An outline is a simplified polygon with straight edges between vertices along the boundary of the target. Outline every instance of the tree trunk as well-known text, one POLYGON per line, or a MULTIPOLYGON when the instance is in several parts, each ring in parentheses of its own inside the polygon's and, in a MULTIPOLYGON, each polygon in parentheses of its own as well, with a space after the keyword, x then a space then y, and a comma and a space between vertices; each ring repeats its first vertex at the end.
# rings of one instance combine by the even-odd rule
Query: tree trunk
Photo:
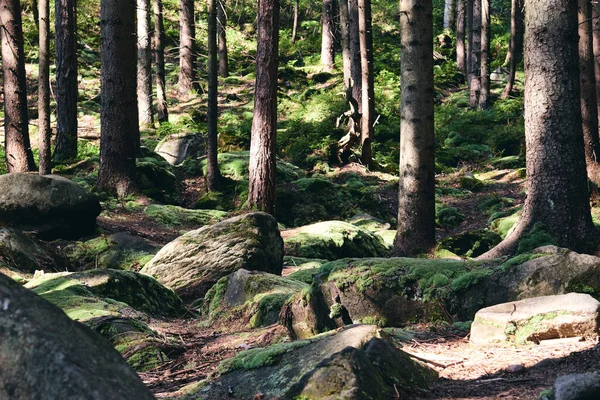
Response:
POLYGON ((454 12, 455 4, 457 0, 445 0, 444 7, 444 11, 443 28, 449 30, 453 30, 454 26, 454 12))
POLYGON ((150 0, 137 0, 137 94, 139 121, 141 127, 151 127, 153 123, 152 94, 152 58, 150 20, 150 0))
POLYGON ((591 219, 580 111, 580 85, 578 73, 577 18, 577 0, 525 0, 525 24, 527 34, 525 38, 525 112, 527 176, 526 184, 528 191, 522 215, 512 233, 496 247, 481 256, 481 258, 492 258, 511 253, 517 248, 519 240, 536 225, 542 227, 556 239, 558 245, 580 252, 596 251, 597 241, 596 232, 591 219))
POLYGON ((136 48, 136 0, 101 0, 100 23, 101 35, 101 133, 100 164, 98 182, 98 190, 108 192, 123 197, 135 191, 136 187, 135 182, 136 169, 135 158, 135 140, 139 136, 138 113, 136 98, 136 75, 137 71, 136 48))
MULTIPOLYGON (((600 6, 598 2, 592 2, 592 21, 593 43, 594 64, 595 78, 596 98, 600 100, 600 6)), ((600 118, 600 101, 597 105, 599 118, 600 118)))
POLYGON ((179 92, 185 97, 189 96, 196 88, 196 75, 195 66, 196 62, 195 49, 195 29, 194 0, 180 0, 180 53, 179 92))
POLYGON ((483 110, 487 109, 489 106, 490 84, 490 61, 489 57, 490 45, 490 0, 481 0, 481 39, 480 84, 479 108, 483 110))
POLYGON ((373 63, 373 43, 372 32, 371 9, 371 0, 358 0, 359 18, 359 28, 361 59, 362 85, 362 108, 361 131, 361 137, 362 153, 361 157, 362 163, 366 166, 370 166, 372 162, 371 145, 374 138, 374 123, 375 119, 374 90, 373 63))
POLYGON ((322 9, 322 16, 321 20, 322 30, 321 57, 321 63, 326 71, 331 71, 334 67, 334 63, 335 51, 334 46, 335 40, 334 15, 334 0, 323 0, 322 9))
POLYGON ((218 46, 219 70, 219 75, 224 78, 229 76, 228 55, 226 35, 227 16, 225 10, 225 0, 220 0, 217 5, 217 14, 218 46))
POLYGON ((77 45, 76 0, 56 0, 55 5, 56 71, 56 88, 57 120, 54 159, 58 161, 73 159, 77 154, 77 131, 78 127, 77 114, 78 83, 77 78, 77 45))
POLYGON ((508 98, 513 89, 517 66, 522 56, 523 46, 523 16, 522 12, 523 0, 512 0, 511 5, 511 17, 510 40, 510 46, 507 56, 509 68, 509 74, 507 83, 502 93, 501 97, 504 99, 508 98))
POLYGON ((20 172, 35 171, 35 166, 29 140, 26 87, 26 80, 24 58, 23 37, 20 2, 16 0, 0 0, 0 15, 2 50, 2 60, 5 115, 4 119, 6 160, 8 172, 20 172))
POLYGON ((339 4, 340 6, 340 22, 341 40, 342 48, 343 70, 344 84, 346 89, 351 86, 352 73, 351 72, 352 66, 351 57, 350 42, 349 29, 348 0, 340 0, 339 4))
POLYGON ((50 75, 49 71, 50 63, 50 11, 49 0, 40 0, 38 7, 39 23, 39 66, 38 89, 38 112, 39 158, 39 175, 51 174, 51 135, 52 133, 50 119, 50 75))
POLYGON ((279 0, 258 0, 258 12, 256 74, 254 112, 251 137, 249 175, 249 187, 248 202, 249 206, 266 212, 275 215, 276 190, 276 140, 277 118, 277 83, 279 28, 279 12, 280 4, 279 0))
POLYGON ((582 125, 588 178, 597 185, 600 185, 600 166, 598 158, 600 155, 600 144, 598 134, 598 115, 595 80, 592 28, 592 5, 589 0, 578 0, 578 23, 579 45, 579 64, 582 125))
POLYGON ((473 58, 474 54, 473 49, 473 4, 474 0, 465 0, 466 4, 466 32, 467 36, 466 45, 466 81, 468 86, 470 87, 473 74, 473 58))
POLYGON ((297 31, 299 20, 299 0, 294 0, 293 15, 293 26, 292 31, 291 42, 295 44, 297 36, 297 31))
POLYGON ((471 71, 469 82, 470 95, 469 100, 471 108, 476 108, 479 102, 480 88, 481 43, 481 0, 468 0, 473 2, 472 24, 470 28, 472 37, 471 56, 471 63, 469 67, 471 71))
POLYGON ((165 62, 164 57, 165 35, 162 7, 162 0, 153 0, 154 24, 154 45, 156 69, 156 87, 157 109, 157 118, 159 123, 166 122, 168 121, 168 113, 165 78, 165 62))
POLYGON ((435 245, 435 179, 433 56, 432 1, 400 0, 401 19, 401 99, 400 148, 400 164, 398 228, 394 246, 396 253, 402 255, 411 255, 430 251, 435 245))
POLYGON ((218 135, 217 130, 218 108, 217 94, 218 84, 217 75, 218 71, 217 52, 217 0, 208 0, 207 6, 208 16, 208 110, 207 115, 208 129, 207 152, 207 163, 206 186, 208 191, 215 191, 218 189, 220 176, 219 172, 217 156, 218 151, 217 146, 217 139, 218 135))
POLYGON ((352 66, 351 70, 351 74, 353 86, 352 96, 357 101, 359 113, 362 113, 362 71, 361 56, 359 32, 358 15, 358 0, 348 0, 348 14, 349 18, 348 21, 350 44, 351 62, 352 66))
POLYGON ((456 35, 457 36, 456 43, 456 49, 457 55, 456 54, 457 69, 465 75, 467 70, 466 66, 465 49, 465 16, 466 18, 465 1, 467 0, 458 0, 457 8, 456 35))

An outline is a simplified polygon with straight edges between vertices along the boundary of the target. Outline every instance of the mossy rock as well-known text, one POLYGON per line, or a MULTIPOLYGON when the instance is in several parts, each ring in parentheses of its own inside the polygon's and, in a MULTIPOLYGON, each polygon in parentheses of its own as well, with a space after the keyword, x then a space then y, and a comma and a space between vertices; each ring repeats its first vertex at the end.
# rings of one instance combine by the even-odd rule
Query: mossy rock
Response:
POLYGON ((283 233, 286 255, 292 256, 333 260, 345 257, 367 257, 382 256, 386 254, 387 250, 380 239, 369 231, 341 221, 325 221, 288 231, 283 233))
POLYGON ((483 188, 484 184, 483 182, 472 175, 468 174, 466 174, 460 177, 458 182, 461 188, 466 189, 470 191, 475 192, 479 191, 483 188))
POLYGON ((172 203, 176 201, 176 196, 178 184, 178 180, 176 176, 174 167, 169 164, 166 160, 156 153, 143 148, 142 150, 142 157, 136 159, 136 168, 138 173, 138 177, 142 191, 146 195, 158 201, 165 203, 172 203))
POLYGON ((506 237, 510 232, 517 222, 522 212, 520 209, 519 210, 507 216, 502 217, 493 219, 490 225, 490 229, 495 232, 499 234, 502 238, 506 238, 506 237))
POLYGON ((361 213, 354 216, 347 221, 347 222, 360 228, 374 233, 378 233, 382 231, 390 230, 390 224, 384 221, 365 213, 361 213))
POLYGON ((444 229, 452 229, 456 227, 462 223, 466 219, 465 215, 460 212, 457 208, 453 207, 436 207, 436 222, 438 226, 444 229))
POLYGON ((184 225, 188 225, 203 226, 213 224, 222 220, 226 217, 227 213, 223 211, 213 210, 187 209, 182 207, 171 205, 165 205, 153 204, 148 206, 144 210, 144 214, 152 218, 157 222, 170 227, 184 225))
POLYGON ((445 249, 458 256, 471 257, 476 257, 486 252, 499 243, 502 239, 497 233, 487 230, 479 230, 477 231, 471 231, 448 237, 441 240, 437 247, 440 249, 445 249))
POLYGON ((313 277, 322 265, 328 262, 328 260, 307 258, 290 256, 284 256, 284 270, 288 272, 287 278, 310 284, 313 282, 313 277))
POLYGON ((28 276, 38 270, 41 270, 49 272, 61 270, 67 266, 67 262, 45 243, 23 233, 15 229, 6 227, 0 229, 0 268, 4 268, 6 272, 13 271, 8 275, 23 276, 28 276))

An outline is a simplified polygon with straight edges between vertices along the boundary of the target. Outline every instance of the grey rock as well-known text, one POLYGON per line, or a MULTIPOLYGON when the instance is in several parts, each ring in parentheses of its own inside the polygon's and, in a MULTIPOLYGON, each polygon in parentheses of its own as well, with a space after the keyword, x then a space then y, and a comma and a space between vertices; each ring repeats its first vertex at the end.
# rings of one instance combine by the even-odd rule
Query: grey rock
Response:
POLYGON ((36 270, 55 271, 59 270, 63 265, 65 261, 56 254, 46 244, 15 229, 5 227, 0 229, 0 267, 4 266, 10 270, 19 273, 33 274, 36 270))
POLYGON ((154 151, 166 160, 170 164, 174 166, 181 164, 187 157, 197 157, 203 155, 205 145, 203 137, 197 133, 187 133, 183 134, 176 134, 170 135, 163 139, 156 147, 154 151))
POLYGON ((554 400, 596 400, 600 398, 600 373, 596 372, 594 373, 576 374, 557 377, 554 386, 555 395, 554 400))

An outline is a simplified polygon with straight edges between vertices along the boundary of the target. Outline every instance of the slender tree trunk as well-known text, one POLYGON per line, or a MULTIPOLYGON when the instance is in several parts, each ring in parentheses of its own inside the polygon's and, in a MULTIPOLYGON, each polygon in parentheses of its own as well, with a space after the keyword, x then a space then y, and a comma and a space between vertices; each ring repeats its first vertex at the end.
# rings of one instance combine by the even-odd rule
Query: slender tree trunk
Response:
POLYGON ((579 45, 579 60, 582 126, 588 178, 597 185, 600 185, 600 166, 598 158, 600 155, 600 143, 598 135, 598 114, 596 92, 596 84, 595 80, 592 27, 592 3, 588 0, 578 0, 578 23, 579 45))
MULTIPOLYGON (((595 78, 596 98, 600 100, 600 4, 597 2, 592 2, 592 14, 593 44, 594 64, 595 78)), ((597 107, 598 111, 599 119, 600 124, 600 101, 598 101, 597 107)))
POLYGON ((468 0, 473 2, 473 10, 471 30, 472 40, 471 53, 471 64, 467 67, 471 69, 471 74, 469 82, 470 95, 469 100, 471 108, 476 108, 479 102, 480 88, 481 43, 481 0, 468 0))
POLYGON ((219 75, 222 77, 228 77, 229 75, 228 55, 226 34, 227 16, 225 10, 225 0, 220 0, 217 5, 217 14, 218 46, 219 70, 219 75))
POLYGON ((277 83, 279 28, 279 12, 280 4, 279 0, 258 0, 258 19, 255 96, 251 138, 249 174, 249 189, 248 200, 249 206, 266 212, 275 215, 276 190, 276 140, 277 118, 277 83))
POLYGON ((51 174, 51 135, 52 133, 50 121, 50 75, 49 71, 50 63, 50 11, 49 0, 39 0, 39 20, 39 66, 38 89, 38 114, 39 158, 39 175, 51 174))
POLYGON ((218 189, 220 176, 219 172, 217 156, 218 151, 217 146, 217 136, 218 102, 217 95, 218 83, 217 76, 218 72, 217 51, 217 0, 208 0, 208 60, 209 64, 208 69, 208 110, 207 114, 208 124, 207 157, 207 164, 206 185, 208 191, 214 191, 218 189))
POLYGON ((351 63, 352 64, 351 73, 353 84, 352 96, 357 101, 359 113, 362 113, 362 68, 360 42, 358 16, 358 0, 348 0, 349 18, 348 24, 349 28, 351 63))
POLYGON ((523 4, 522 0, 512 0, 511 5, 511 17, 510 44, 509 51, 507 56, 509 68, 509 74, 507 83, 503 91, 501 96, 503 99, 508 98, 513 89, 516 73, 517 66, 522 56, 523 46, 523 19, 522 8, 523 4))
POLYGON ((56 67, 56 88, 57 120, 54 159, 59 161, 73 159, 77 154, 77 132, 78 128, 77 113, 78 84, 77 77, 77 45, 76 0, 55 0, 55 23, 56 67))
POLYGON ((362 107, 361 130, 361 139, 362 151, 361 160, 364 165, 370 166, 372 162, 371 145, 374 138, 374 123, 375 119, 374 90, 373 63, 373 45, 372 32, 371 9, 371 0, 358 0, 359 16, 359 28, 361 59, 362 81, 362 107))
POLYGON ((32 0, 32 10, 35 23, 39 30, 39 20, 40 16, 39 11, 39 5, 37 0, 32 0))
POLYGON ((456 57, 457 67, 459 71, 466 75, 467 68, 466 68, 465 45, 465 34, 466 0, 457 0, 457 19, 456 23, 457 29, 456 33, 457 37, 456 42, 456 49, 457 55, 456 57))
POLYGON ((157 118, 159 123, 166 122, 168 121, 168 113, 165 78, 165 62, 164 57, 165 35, 162 7, 162 0, 153 0, 154 24, 154 45, 156 69, 156 87, 157 109, 157 118))
POLYGON ((321 20, 322 32, 321 57, 321 63, 324 67, 326 71, 331 71, 334 67, 334 63, 335 51, 334 47, 335 39, 334 16, 333 15, 335 6, 334 5, 334 0, 323 0, 322 9, 322 16, 321 20))
POLYGON ((189 96, 191 92, 195 90, 196 86, 196 75, 195 66, 196 62, 195 49, 195 29, 194 0, 180 0, 180 61, 179 84, 179 92, 185 97, 189 96))
POLYGON ((511 253, 517 248, 519 240, 538 223, 553 236, 559 245, 580 252, 597 251, 597 234, 593 225, 590 210, 580 109, 580 84, 578 74, 578 46, 574 36, 577 31, 577 0, 525 0, 525 28, 527 33, 525 40, 525 113, 527 176, 526 184, 528 191, 522 215, 512 233, 496 247, 481 256, 481 258, 492 258, 511 253))
POLYGON ((35 165, 29 139, 27 107, 25 67, 24 60, 23 37, 20 2, 16 0, 0 0, 0 24, 2 47, 2 60, 4 99, 5 116, 4 120, 6 160, 8 172, 26 172, 35 170, 35 165))
POLYGON ((403 255, 413 255, 417 253, 430 251, 435 245, 435 188, 434 121, 433 52, 432 1, 400 0, 401 18, 401 114, 400 137, 400 164, 398 229, 394 245, 396 253, 403 255))
POLYGON ((349 28, 348 0, 340 0, 340 22, 341 40, 342 48, 343 70, 344 84, 346 89, 350 87, 352 76, 352 67, 350 43, 349 28))
POLYGON ((293 24, 291 41, 295 44, 297 36, 297 31, 299 20, 299 0, 294 0, 293 15, 293 24))
POLYGON ((481 51, 480 74, 480 85, 479 108, 483 110, 489 108, 490 84, 490 61, 489 57, 490 43, 490 38, 491 34, 490 29, 490 0, 481 0, 481 51))
POLYGON ((455 5, 457 0, 445 0, 444 7, 444 12, 443 27, 444 29, 453 30, 454 28, 455 21, 454 17, 454 13, 455 5))
POLYGON ((136 97, 136 75, 137 71, 136 48, 136 0, 101 0, 100 23, 101 35, 101 133, 100 164, 98 182, 98 190, 108 192, 123 197, 136 190, 135 140, 139 136, 138 113, 136 97))
MULTIPOLYGON (((151 127, 153 123, 152 92, 152 59, 150 17, 150 0, 137 0, 137 36, 138 40, 137 45, 137 94, 139 121, 141 127, 151 127)), ((139 146, 139 138, 137 141, 139 146)))

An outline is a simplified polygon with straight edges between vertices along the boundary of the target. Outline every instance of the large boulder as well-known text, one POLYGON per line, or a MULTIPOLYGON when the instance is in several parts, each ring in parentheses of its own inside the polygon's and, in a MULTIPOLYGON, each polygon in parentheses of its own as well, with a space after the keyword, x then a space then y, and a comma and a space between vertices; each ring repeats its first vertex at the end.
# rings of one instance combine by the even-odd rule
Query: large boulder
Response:
POLYGON ((184 134, 173 134, 166 137, 158 143, 154 151, 163 158, 171 165, 175 166, 181 164, 187 157, 196 157, 201 156, 204 152, 204 137, 197 133, 186 133, 184 134))
POLYGON ((112 348, 104 339, 85 326, 68 318, 61 310, 0 273, 0 357, 0 398, 15 400, 42 399, 92 399, 96 400, 153 399, 152 395, 132 369, 128 366, 119 353, 112 348))
POLYGON ((554 386, 554 400, 594 400, 600 398, 600 373, 596 372, 591 373, 577 374, 559 376, 556 380, 554 386))
POLYGON ((70 180, 54 175, 41 176, 32 174, 20 173, 12 173, 0 176, 0 221, 2 225, 33 232, 41 238, 46 239, 65 238, 69 239, 81 237, 93 231, 96 226, 96 218, 101 212, 100 204, 96 196, 70 180))
POLYGON ((13 277, 13 272, 17 275, 24 274, 33 274, 37 270, 56 271, 64 268, 65 260, 57 255, 47 244, 27 235, 22 232, 12 228, 4 227, 0 229, 0 270, 9 276, 13 277))
POLYGON ((203 297, 210 288, 221 278, 241 268, 269 272, 277 275, 281 274, 283 262, 283 243, 275 220, 271 215, 260 212, 254 212, 224 220, 214 225, 201 228, 187 233, 163 247, 147 265, 140 272, 153 276, 160 282, 176 291, 185 300, 193 300, 203 297))

